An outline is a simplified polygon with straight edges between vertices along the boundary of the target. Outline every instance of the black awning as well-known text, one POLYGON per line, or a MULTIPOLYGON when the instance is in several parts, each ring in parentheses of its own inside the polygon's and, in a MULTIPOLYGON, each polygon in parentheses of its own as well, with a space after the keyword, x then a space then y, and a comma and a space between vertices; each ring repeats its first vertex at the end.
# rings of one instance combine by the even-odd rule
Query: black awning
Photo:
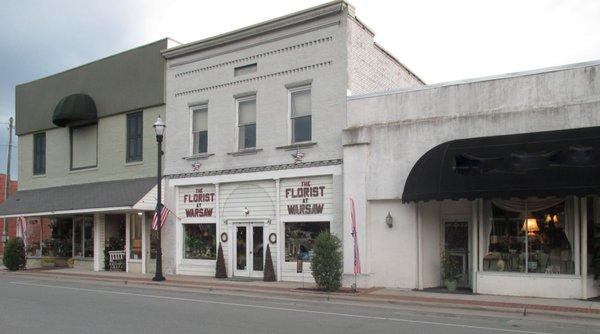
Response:
POLYGON ((94 100, 89 96, 85 94, 72 94, 60 100, 56 106, 54 111, 52 120, 55 125, 63 127, 73 123, 77 123, 96 120, 97 118, 97 112, 94 100))
POLYGON ((446 142, 431 149, 420 158, 413 167, 406 181, 402 198, 402 202, 452 199, 549 197, 554 196, 561 197, 571 195, 582 196, 596 194, 600 194, 600 126, 565 130, 508 135, 463 139, 446 142))

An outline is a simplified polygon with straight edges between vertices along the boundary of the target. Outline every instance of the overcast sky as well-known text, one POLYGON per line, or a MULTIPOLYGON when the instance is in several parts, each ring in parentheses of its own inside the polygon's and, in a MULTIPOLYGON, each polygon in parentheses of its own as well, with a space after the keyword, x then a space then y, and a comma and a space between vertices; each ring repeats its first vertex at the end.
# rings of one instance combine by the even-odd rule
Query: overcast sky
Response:
MULTIPOLYGON (((546 67, 600 59, 600 1, 592 0, 526 0, 471 1, 455 0, 353 0, 357 17, 376 32, 375 40, 428 83, 435 83, 546 67)), ((14 112, 14 86, 169 36, 181 42, 189 42, 211 36, 300 10, 326 2, 315 0, 222 0, 216 1, 100 0, 96 1, 66 0, 39 1, 27 0, 3 0, 0 11, 0 171, 4 171, 7 134, 5 123, 14 112)))

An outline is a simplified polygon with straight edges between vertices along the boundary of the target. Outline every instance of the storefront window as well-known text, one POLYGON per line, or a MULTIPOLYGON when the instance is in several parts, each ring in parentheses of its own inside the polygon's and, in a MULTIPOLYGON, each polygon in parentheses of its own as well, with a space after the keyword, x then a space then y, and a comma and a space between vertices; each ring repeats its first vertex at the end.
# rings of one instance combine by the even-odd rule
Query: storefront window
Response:
POLYGON ((41 246, 42 234, 42 228, 41 218, 37 217, 33 218, 27 218, 27 226, 25 238, 26 253, 28 257, 40 257, 42 254, 41 246))
POLYGON ((184 224, 184 259, 201 259, 216 260, 216 224, 184 224))
POLYGON ((90 258, 93 257, 93 216, 75 216, 73 219, 73 243, 74 257, 86 257, 90 258))
POLYGON ((569 202, 563 199, 531 199, 524 200, 519 199, 507 200, 491 200, 487 204, 488 251, 484 257, 483 264, 485 271, 497 271, 560 274, 574 274, 574 264, 572 251, 573 233, 573 226, 572 217, 569 213, 569 202))
POLYGON ((320 232, 329 232, 329 222, 295 222, 293 223, 285 223, 285 262, 294 262, 301 258, 304 261, 310 261, 313 255, 313 250, 315 239, 320 232))
POLYGON ((600 197, 595 196, 587 198, 587 252, 588 256, 587 257, 588 273, 594 273, 595 271, 593 267, 594 254, 596 254, 596 250, 600 245, 600 197))
POLYGON ((49 220, 43 220, 42 223, 43 234, 42 255, 47 256, 61 257, 65 258, 72 257, 73 237, 73 228, 72 217, 56 217, 49 220))
POLYGON ((138 214, 131 214, 130 217, 130 259, 137 260, 142 259, 142 215, 138 214))

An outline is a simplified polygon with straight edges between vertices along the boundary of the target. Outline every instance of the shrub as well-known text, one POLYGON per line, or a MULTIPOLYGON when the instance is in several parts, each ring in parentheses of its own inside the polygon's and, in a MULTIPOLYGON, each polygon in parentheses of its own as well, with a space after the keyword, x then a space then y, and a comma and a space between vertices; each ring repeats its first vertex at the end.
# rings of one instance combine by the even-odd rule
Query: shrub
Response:
POLYGON ((272 258, 270 248, 271 247, 267 244, 265 263, 265 266, 263 274, 264 275, 263 280, 264 281, 268 282, 272 282, 276 281, 276 278, 274 270, 272 258))
POLYGON ((21 238, 15 238, 7 241, 5 248, 3 259, 4 266, 11 271, 21 270, 25 269, 26 263, 26 256, 24 243, 21 238))
POLYGON ((216 272, 215 277, 218 278, 227 278, 227 272, 222 248, 221 243, 219 243, 217 259, 216 264, 216 272))
POLYGON ((342 258, 341 242, 338 237, 327 232, 322 232, 316 237, 314 248, 314 253, 311 264, 312 274, 318 287, 327 291, 337 291, 341 286, 343 269, 342 258))

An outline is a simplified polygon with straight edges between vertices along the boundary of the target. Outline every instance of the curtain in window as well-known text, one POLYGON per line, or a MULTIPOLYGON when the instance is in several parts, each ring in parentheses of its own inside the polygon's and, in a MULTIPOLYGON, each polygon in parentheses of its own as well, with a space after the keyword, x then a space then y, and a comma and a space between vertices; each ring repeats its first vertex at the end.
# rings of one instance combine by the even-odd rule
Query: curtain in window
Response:
POLYGON ((193 132, 206 131, 208 130, 207 123, 207 109, 199 109, 194 111, 193 116, 193 132))
POLYGON ((256 100, 249 100, 247 101, 243 101, 239 102, 238 110, 239 114, 239 125, 249 124, 256 123, 256 100))

